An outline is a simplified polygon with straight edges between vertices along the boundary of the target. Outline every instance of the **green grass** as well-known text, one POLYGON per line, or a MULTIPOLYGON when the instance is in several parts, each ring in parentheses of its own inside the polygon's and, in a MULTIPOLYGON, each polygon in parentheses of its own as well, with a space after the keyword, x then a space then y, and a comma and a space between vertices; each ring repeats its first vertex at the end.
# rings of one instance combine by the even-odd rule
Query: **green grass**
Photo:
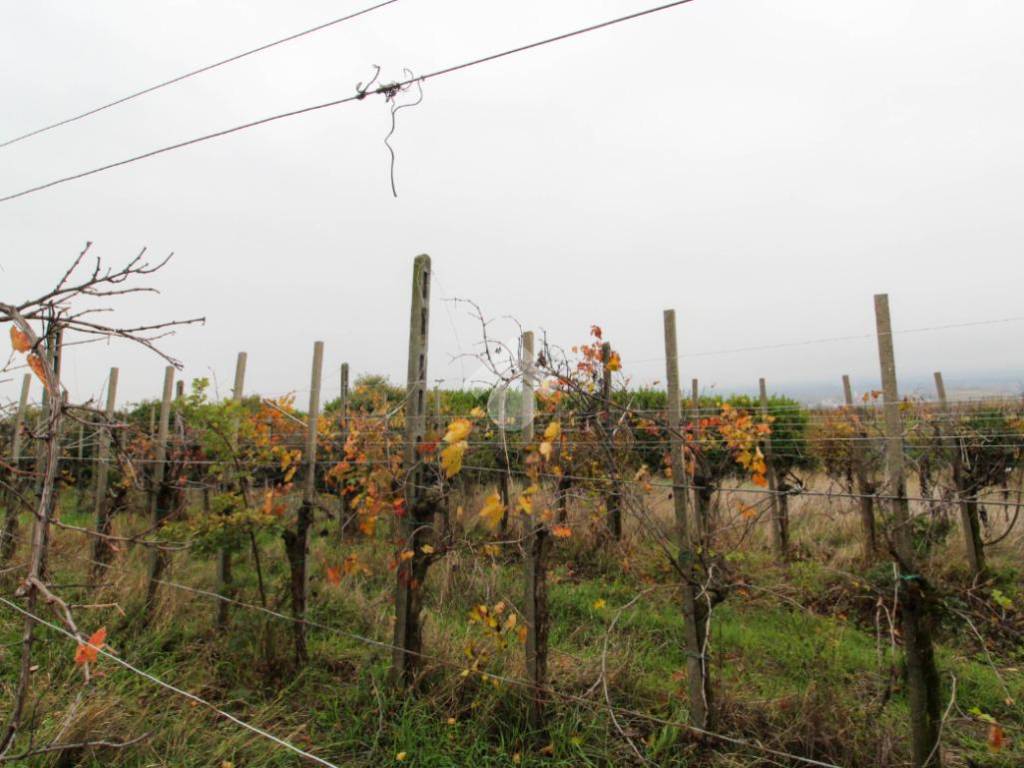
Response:
MULTIPOLYGON (((401 696, 388 682, 390 654, 344 633, 389 641, 393 572, 386 566, 391 548, 382 542, 362 542, 355 548, 373 574, 347 577, 340 588, 325 583, 321 566, 354 551, 351 545, 337 546, 332 529, 313 545, 310 616, 340 631, 309 630, 310 665, 296 670, 291 660, 291 624, 234 608, 228 632, 213 627, 214 601, 167 588, 157 618, 145 629, 138 620, 146 552, 123 553, 114 571, 122 578, 97 593, 80 587, 85 575, 81 534, 56 530, 50 576, 70 602, 118 602, 126 617, 113 608, 76 609, 83 631, 107 625, 111 648, 135 665, 305 749, 343 766, 614 766, 640 763, 609 715, 600 679, 606 672, 609 698, 617 706, 674 722, 687 718, 679 596, 656 552, 631 551, 629 571, 611 557, 588 557, 585 542, 558 542, 550 577, 551 681, 556 689, 588 701, 553 700, 544 730, 529 728, 522 689, 472 675, 462 676, 467 645, 488 650, 487 672, 522 678, 522 648, 493 639, 468 617, 473 604, 517 603, 522 576, 515 562, 485 558, 463 560, 443 603, 444 564, 431 571, 426 598, 426 651, 433 656, 417 694, 401 696)), ((779 569, 763 551, 747 550, 729 559, 738 576, 764 591, 735 592, 712 611, 712 657, 721 732, 843 765, 899 765, 907 756, 907 704, 886 629, 880 638, 866 616, 849 610, 860 587, 819 563, 803 562, 779 569), (894 662, 898 672, 886 696, 894 662)), ((52 737, 75 705, 64 740, 152 735, 133 749, 88 751, 27 761, 24 766, 192 766, 281 767, 307 764, 270 742, 103 659, 100 676, 86 686, 73 662, 74 644, 45 627, 36 646, 31 725, 39 744, 52 737)), ((1021 708, 1024 686, 1017 659, 993 654, 999 673, 959 633, 942 633, 938 656, 948 695, 955 677, 957 707, 943 730, 949 765, 1012 766, 1023 764, 1021 708), (973 710, 1001 720, 1012 743, 1000 753, 991 752, 985 742, 986 725, 968 714, 973 710)), ((660 766, 757 766, 758 752, 719 743, 702 752, 685 730, 620 712, 619 725, 646 759, 660 766)), ((0 700, 8 702, 16 680, 21 620, 0 608, 0 700)), ((212 559, 177 555, 168 577, 177 582, 209 589, 213 582, 212 559)), ((261 540, 272 603, 286 609, 281 544, 269 535, 261 540)), ((235 567, 240 599, 257 602, 255 573, 242 553, 235 567)), ((63 521, 88 525, 89 514, 64 511, 63 521)), ((8 595, 17 583, 8 575, 2 589, 8 595)), ((1019 583, 1018 571, 1003 576, 1019 583)), ((24 736, 12 752, 27 747, 24 736)))

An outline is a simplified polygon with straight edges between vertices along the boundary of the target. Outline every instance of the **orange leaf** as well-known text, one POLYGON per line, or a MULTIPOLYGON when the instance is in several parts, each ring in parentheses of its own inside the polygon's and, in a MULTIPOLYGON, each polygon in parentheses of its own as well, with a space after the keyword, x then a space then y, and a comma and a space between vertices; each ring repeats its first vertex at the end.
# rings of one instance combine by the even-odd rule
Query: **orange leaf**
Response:
POLYGON ((27 363, 30 368, 40 380, 44 387, 48 389, 47 384, 44 367, 40 358, 35 354, 30 354, 27 358, 27 363))
POLYGON ((329 583, 336 586, 340 584, 341 580, 341 570, 339 567, 327 566, 326 571, 326 578, 329 583))
POLYGON ((15 352, 25 353, 31 348, 31 342, 30 337, 16 326, 12 325, 10 330, 11 344, 15 352))
POLYGON ((990 724, 988 732, 988 745, 992 751, 999 751, 1004 747, 1005 735, 1003 729, 997 724, 990 724))
POLYGON ((572 535, 572 530, 568 526, 562 525, 556 525, 551 528, 552 535, 557 538, 570 538, 572 535))
POLYGON ((107 632, 104 626, 95 632, 88 638, 87 643, 79 643, 78 647, 75 654, 75 663, 79 665, 96 662, 99 649, 105 645, 105 640, 107 632))

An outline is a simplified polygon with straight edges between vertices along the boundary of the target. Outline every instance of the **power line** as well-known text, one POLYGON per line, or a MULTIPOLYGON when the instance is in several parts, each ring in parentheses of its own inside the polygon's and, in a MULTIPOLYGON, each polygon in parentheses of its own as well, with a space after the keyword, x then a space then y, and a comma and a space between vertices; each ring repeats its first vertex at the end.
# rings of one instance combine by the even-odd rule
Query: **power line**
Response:
POLYGON ((457 72, 468 68, 635 19, 689 3, 694 0, 677 0, 669 3, 647 9, 517 47, 393 83, 383 84, 372 90, 359 90, 353 95, 258 119, 229 128, 200 136, 89 170, 50 181, 0 198, 0 203, 7 202, 57 185, 76 180, 158 155, 275 121, 361 100, 370 95, 384 95, 389 98, 410 85, 457 72))
POLYGON ((387 0, 377 4, 290 35, 193 70, 114 100, 73 116, 39 128, 0 143, 0 148, 6 147, 29 138, 77 121, 152 92, 241 59, 342 23, 399 1, 387 0))
MULTIPOLYGON (((839 336, 773 344, 702 351, 680 354, 680 358, 686 357, 690 358, 759 351, 764 351, 829 343, 870 339, 876 338, 876 334, 856 334, 858 335, 839 336)), ((916 333, 999 324, 1024 321, 1024 315, 1005 318, 923 327, 892 331, 891 335, 916 333)), ((662 362, 664 357, 657 357, 628 361, 630 365, 641 363, 662 362)))

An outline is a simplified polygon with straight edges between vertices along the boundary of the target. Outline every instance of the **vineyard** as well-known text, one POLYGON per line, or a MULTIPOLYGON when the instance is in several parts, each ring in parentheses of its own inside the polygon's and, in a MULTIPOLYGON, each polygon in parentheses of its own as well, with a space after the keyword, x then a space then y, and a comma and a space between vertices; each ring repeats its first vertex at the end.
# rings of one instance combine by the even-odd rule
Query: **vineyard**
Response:
POLYGON ((494 339, 482 308, 461 302, 479 323, 478 363, 493 376, 494 387, 454 390, 428 385, 432 262, 422 255, 413 264, 410 298, 406 382, 324 369, 324 344, 313 344, 310 380, 294 382, 307 398, 261 396, 246 389, 247 354, 239 353, 230 397, 218 398, 205 378, 185 381, 161 347, 162 335, 191 318, 123 329, 88 308, 149 287, 166 262, 107 268, 83 252, 52 290, 34 300, 0 305, 13 350, 5 369, 21 382, 21 397, 3 410, 0 558, 0 763, 29 766, 712 766, 1018 766, 1024 763, 1022 526, 1017 525, 1024 498, 1024 401, 1016 397, 949 398, 940 372, 931 398, 901 396, 888 296, 875 296, 880 383, 858 392, 841 370, 845 405, 808 407, 760 382, 760 397, 712 395, 681 371, 675 312, 651 313, 651 328, 664 336, 663 386, 633 387, 629 359, 591 318, 580 319, 580 339, 558 340, 524 329, 514 345, 494 339), (118 377, 138 374, 111 368, 102 401, 83 399, 61 381, 62 348, 94 337, 147 347, 168 364, 158 396, 132 405, 118 400, 118 377))

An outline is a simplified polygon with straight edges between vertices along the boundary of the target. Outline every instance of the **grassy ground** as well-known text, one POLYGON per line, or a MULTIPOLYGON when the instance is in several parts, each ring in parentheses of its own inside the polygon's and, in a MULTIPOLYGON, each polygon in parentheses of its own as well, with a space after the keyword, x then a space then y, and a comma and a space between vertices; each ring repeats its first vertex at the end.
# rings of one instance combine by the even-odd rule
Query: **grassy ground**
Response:
MULTIPOLYGON (((79 533, 55 530, 50 572, 55 591, 74 603, 112 606, 75 609, 85 632, 106 625, 111 649, 140 668, 339 766, 703 766, 796 765, 792 761, 721 741, 702 744, 672 722, 686 720, 682 619, 672 573, 656 546, 633 530, 621 548, 597 547, 584 530, 555 544, 550 591, 552 626, 550 672, 553 688, 573 698, 552 700, 543 730, 528 727, 521 688, 477 673, 463 674, 474 656, 491 675, 522 678, 522 648, 513 630, 500 638, 469 618, 472 606, 506 603, 505 615, 514 612, 523 580, 515 559, 461 550, 432 568, 427 587, 425 674, 417 695, 399 696, 387 682, 390 652, 353 636, 389 641, 394 576, 388 565, 394 549, 381 540, 339 545, 332 523, 325 523, 312 544, 311 618, 335 630, 309 629, 311 662, 298 670, 291 660, 291 623, 236 607, 226 632, 214 628, 215 600, 178 589, 164 588, 158 613, 146 628, 139 621, 148 553, 136 550, 120 553, 101 588, 86 589, 87 550, 79 533), (355 551, 370 570, 332 585, 324 577, 326 567, 355 551)), ((867 570, 856 563, 856 526, 852 512, 808 499, 793 511, 798 562, 776 566, 758 534, 735 539, 727 550, 730 579, 738 585, 712 615, 715 686, 721 715, 715 730, 781 751, 847 766, 897 766, 907 764, 907 705, 886 608, 892 609, 892 573, 884 563, 867 570)), ((8 764, 51 766, 291 766, 307 764, 281 747, 102 659, 100 676, 86 686, 73 660, 75 643, 44 627, 36 650, 30 721, 36 743, 151 735, 131 749, 77 750, 8 764)), ((942 735, 947 765, 1006 767, 1024 765, 1024 678, 1019 637, 977 624, 984 647, 964 620, 949 613, 939 628, 939 662, 948 696, 956 691, 942 735), (997 752, 988 747, 985 714, 1000 721, 1009 743, 997 752)), ((1012 626, 1021 600, 1020 544, 1011 540, 990 553, 1001 596, 1014 604, 1003 611, 1012 626)), ((21 620, 0 605, 0 707, 9 702, 16 676, 21 620)), ((214 583, 213 558, 176 554, 167 579, 208 590, 214 583)), ((267 535, 261 543, 272 605, 286 611, 284 558, 280 541, 267 535)), ((949 595, 964 587, 956 531, 934 551, 933 562, 949 595)), ((256 575, 244 554, 236 567, 240 600, 257 603, 256 575)), ((63 521, 88 525, 70 497, 63 500, 63 521)), ((649 502, 655 516, 665 517, 665 491, 657 488, 649 502)), ((2 587, 8 596, 16 585, 15 574, 6 574, 2 587)), ((13 752, 29 746, 24 735, 13 752)))

